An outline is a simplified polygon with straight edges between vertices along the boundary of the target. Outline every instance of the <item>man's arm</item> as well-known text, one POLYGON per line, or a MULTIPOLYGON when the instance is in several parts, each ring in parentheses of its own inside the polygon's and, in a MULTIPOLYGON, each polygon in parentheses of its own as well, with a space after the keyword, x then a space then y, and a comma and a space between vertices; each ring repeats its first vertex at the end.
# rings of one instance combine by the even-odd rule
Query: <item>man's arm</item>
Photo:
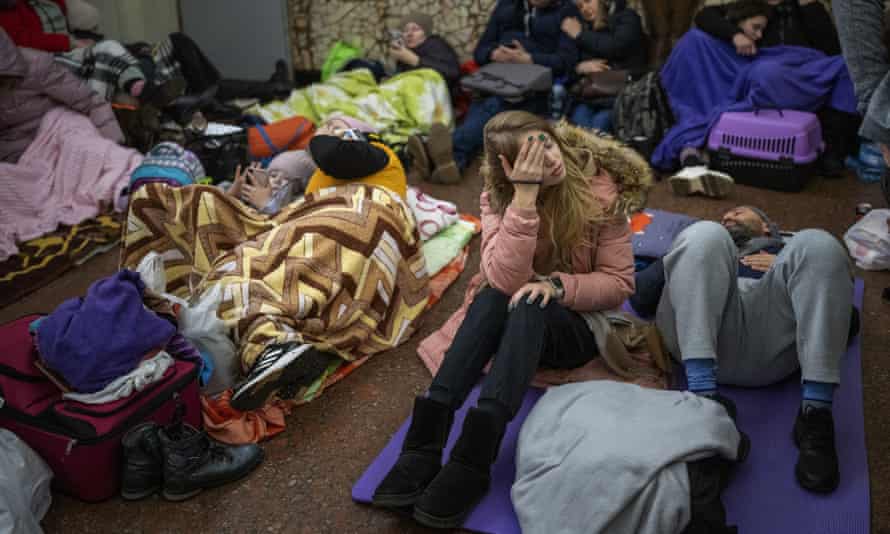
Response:
POLYGON ((722 6, 710 6, 701 9, 695 18, 695 25, 698 29, 707 33, 717 38, 728 42, 732 42, 734 36, 741 31, 738 26, 729 21, 726 17, 725 10, 722 6))
POLYGON ((860 132, 862 136, 885 145, 890 145, 890 61, 887 49, 882 39, 884 6, 882 0, 834 0, 833 9, 837 23, 837 28, 843 52, 849 71, 854 83, 859 104, 859 109, 865 116, 860 132))

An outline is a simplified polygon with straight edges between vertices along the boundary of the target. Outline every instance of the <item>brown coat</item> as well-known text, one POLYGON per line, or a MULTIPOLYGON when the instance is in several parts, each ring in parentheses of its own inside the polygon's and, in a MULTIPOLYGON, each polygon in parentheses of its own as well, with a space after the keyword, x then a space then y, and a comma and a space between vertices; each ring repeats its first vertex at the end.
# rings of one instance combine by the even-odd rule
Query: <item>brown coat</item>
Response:
POLYGON ((15 163, 35 137, 43 117, 52 107, 63 106, 86 115, 106 139, 121 143, 124 137, 110 106, 101 96, 91 90, 84 81, 77 77, 65 67, 55 62, 50 53, 24 48, 18 48, 4 31, 0 28, 0 76, 20 78, 20 82, 10 91, 0 90, 0 162, 15 163))

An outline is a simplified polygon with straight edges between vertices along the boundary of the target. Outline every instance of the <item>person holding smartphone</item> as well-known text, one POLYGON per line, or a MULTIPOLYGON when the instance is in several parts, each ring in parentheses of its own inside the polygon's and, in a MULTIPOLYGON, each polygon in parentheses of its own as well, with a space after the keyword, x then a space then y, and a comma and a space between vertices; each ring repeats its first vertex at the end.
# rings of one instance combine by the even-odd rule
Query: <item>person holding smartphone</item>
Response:
POLYGON ((402 18, 400 22, 400 31, 390 31, 390 41, 389 56, 396 61, 396 71, 399 73, 421 68, 433 69, 443 77, 450 88, 454 87, 460 76, 460 68, 457 54, 451 45, 441 37, 434 34, 433 18, 428 15, 419 13, 411 13, 402 18))

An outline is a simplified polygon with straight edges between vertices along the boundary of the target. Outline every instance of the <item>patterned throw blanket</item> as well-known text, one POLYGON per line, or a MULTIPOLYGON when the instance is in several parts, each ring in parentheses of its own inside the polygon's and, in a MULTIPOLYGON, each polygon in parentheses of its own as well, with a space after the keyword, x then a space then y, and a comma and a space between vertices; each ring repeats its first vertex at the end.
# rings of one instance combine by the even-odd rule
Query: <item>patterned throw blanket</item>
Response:
POLYGON ((361 120, 378 128, 383 139, 390 144, 403 144, 411 134, 426 133, 434 123, 451 124, 454 119, 449 89, 441 76, 433 69, 419 69, 401 73, 386 80, 378 85, 370 71, 366 68, 338 73, 325 82, 294 90, 287 100, 254 106, 247 111, 260 116, 269 123, 300 115, 318 124, 322 124, 331 115, 339 113, 361 120))
POLYGON ((224 297, 218 314, 232 328, 244 371, 248 370, 266 345, 290 341, 309 342, 323 350, 333 351, 349 362, 399 345, 415 331, 429 298, 429 281, 414 218, 404 203, 384 189, 361 185, 324 189, 292 204, 273 217, 262 215, 213 187, 199 186, 175 188, 160 184, 148 184, 132 195, 122 258, 124 267, 135 268, 143 257, 154 249, 164 257, 168 292, 186 299, 200 295, 215 284, 221 283, 224 297))

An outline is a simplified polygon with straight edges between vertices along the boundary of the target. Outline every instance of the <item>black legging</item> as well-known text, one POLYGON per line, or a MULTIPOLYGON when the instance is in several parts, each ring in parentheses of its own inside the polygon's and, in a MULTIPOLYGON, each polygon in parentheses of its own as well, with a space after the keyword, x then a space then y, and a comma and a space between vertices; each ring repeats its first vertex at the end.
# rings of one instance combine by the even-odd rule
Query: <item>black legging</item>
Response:
POLYGON ((539 366, 562 369, 579 367, 594 358, 598 353, 595 339, 586 322, 579 314, 553 301, 542 309, 538 303, 528 304, 524 298, 513 311, 507 311, 510 297, 493 288, 486 288, 475 297, 429 389, 429 395, 432 400, 457 408, 462 404, 477 381, 485 365, 494 355, 490 372, 484 379, 479 402, 494 400, 509 411, 510 418, 514 417, 520 407, 524 395, 539 366))

